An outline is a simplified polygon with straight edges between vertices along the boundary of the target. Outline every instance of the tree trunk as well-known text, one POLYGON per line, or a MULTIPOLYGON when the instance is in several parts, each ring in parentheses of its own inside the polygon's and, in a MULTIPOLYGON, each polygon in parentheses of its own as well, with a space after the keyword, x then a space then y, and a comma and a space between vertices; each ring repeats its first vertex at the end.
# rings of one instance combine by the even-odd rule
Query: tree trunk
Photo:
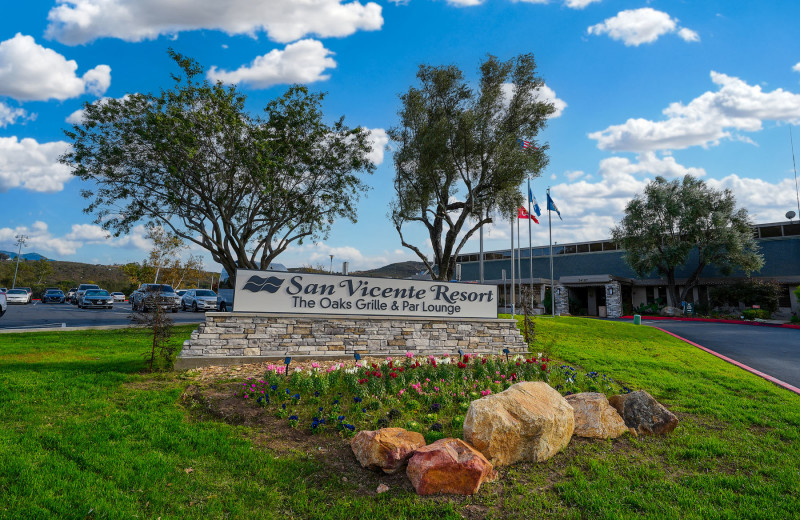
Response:
POLYGON ((667 274, 668 297, 666 303, 667 306, 678 307, 680 300, 678 297, 678 292, 676 283, 675 278, 675 274, 674 269, 669 269, 667 274))

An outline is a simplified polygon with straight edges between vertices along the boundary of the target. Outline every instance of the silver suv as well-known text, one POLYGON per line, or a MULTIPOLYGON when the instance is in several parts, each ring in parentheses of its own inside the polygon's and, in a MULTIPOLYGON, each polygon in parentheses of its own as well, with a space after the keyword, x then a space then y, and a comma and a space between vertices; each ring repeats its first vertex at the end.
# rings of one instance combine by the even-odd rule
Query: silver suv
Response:
POLYGON ((217 296, 212 290, 204 289, 189 289, 183 296, 181 302, 181 309, 186 311, 188 307, 194 312, 201 310, 216 310, 217 306, 217 296))
POLYGON ((81 307, 83 303, 82 299, 84 295, 87 290, 100 290, 99 286, 95 284, 81 284, 73 295, 72 298, 71 303, 75 304, 81 307))

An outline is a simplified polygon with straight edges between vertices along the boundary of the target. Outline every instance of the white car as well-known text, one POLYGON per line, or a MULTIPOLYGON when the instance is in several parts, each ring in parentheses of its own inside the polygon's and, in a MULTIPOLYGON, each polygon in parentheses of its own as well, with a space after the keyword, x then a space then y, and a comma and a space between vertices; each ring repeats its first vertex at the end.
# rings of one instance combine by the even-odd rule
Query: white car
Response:
POLYGON ((31 295, 24 289, 10 289, 6 294, 7 304, 21 304, 26 305, 31 302, 31 295))
POLYGON ((202 289, 191 289, 186 291, 181 300, 181 309, 186 311, 188 307, 193 311, 217 310, 217 296, 212 290, 202 289))
POLYGON ((111 295, 113 297, 113 301, 116 302, 125 302, 125 297, 124 293, 120 292, 112 292, 111 295))
POLYGON ((2 317, 5 313, 7 309, 7 304, 6 293, 4 292, 0 292, 0 317, 2 317))

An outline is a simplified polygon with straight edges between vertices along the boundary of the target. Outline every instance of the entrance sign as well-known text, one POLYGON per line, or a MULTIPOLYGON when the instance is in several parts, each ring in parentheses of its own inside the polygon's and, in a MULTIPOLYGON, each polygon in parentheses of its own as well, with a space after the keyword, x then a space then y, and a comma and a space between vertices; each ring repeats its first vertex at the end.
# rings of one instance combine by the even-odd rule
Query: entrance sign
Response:
POLYGON ((237 273, 234 300, 234 311, 248 312, 317 314, 472 318, 497 318, 497 286, 467 283, 455 283, 348 276, 266 271, 238 269, 237 273))

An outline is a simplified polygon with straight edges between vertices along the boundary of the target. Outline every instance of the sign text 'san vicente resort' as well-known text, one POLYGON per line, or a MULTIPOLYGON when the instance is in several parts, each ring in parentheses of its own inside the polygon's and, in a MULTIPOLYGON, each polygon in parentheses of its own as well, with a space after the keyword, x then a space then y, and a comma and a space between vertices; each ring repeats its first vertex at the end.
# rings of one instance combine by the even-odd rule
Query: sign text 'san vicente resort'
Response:
POLYGON ((247 270, 237 270, 234 310, 244 312, 327 314, 438 317, 497 318, 497 286, 392 279, 247 270))

